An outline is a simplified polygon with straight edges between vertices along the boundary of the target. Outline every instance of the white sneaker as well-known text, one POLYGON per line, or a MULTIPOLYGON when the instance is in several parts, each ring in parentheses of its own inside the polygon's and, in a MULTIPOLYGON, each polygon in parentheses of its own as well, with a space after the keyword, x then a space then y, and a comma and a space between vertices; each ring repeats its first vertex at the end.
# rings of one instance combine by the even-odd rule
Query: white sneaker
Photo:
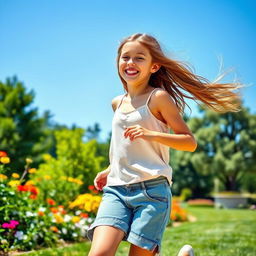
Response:
POLYGON ((184 245, 180 250, 178 254, 178 256, 195 256, 194 251, 191 245, 184 245))

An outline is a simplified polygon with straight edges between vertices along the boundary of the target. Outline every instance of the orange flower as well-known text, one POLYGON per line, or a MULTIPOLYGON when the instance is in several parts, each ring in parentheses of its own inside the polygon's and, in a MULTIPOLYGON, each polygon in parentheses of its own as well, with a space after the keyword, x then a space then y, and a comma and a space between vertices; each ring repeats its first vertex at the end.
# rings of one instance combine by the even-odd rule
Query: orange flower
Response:
POLYGON ((51 226, 50 229, 51 230, 54 232, 58 232, 58 228, 55 226, 51 226))
POLYGON ((50 212, 54 213, 58 213, 58 209, 54 207, 53 207, 49 209, 52 211, 50 212))
POLYGON ((65 221, 64 220, 60 215, 56 214, 54 214, 55 219, 57 223, 61 223, 65 221))
POLYGON ((31 168, 27 171, 31 174, 36 173, 37 169, 36 171, 36 168, 31 168))
POLYGON ((43 211, 38 211, 38 215, 40 216, 44 216, 45 215, 43 211))
POLYGON ((51 205, 55 205, 57 203, 52 199, 48 198, 47 201, 48 204, 51 205))
POLYGON ((28 197, 31 199, 36 199, 37 197, 37 195, 33 194, 32 194, 28 197))
POLYGON ((4 180, 8 178, 6 175, 2 174, 0 174, 0 180, 4 180))
POLYGON ((12 177, 16 179, 20 178, 20 175, 17 173, 12 173, 12 177))

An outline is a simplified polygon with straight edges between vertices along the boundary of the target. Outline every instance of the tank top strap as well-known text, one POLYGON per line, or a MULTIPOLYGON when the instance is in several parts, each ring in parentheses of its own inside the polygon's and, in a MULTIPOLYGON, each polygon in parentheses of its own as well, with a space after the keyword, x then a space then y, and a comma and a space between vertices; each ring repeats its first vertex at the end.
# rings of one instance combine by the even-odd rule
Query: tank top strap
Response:
POLYGON ((161 89, 163 88, 158 88, 158 87, 154 89, 153 89, 148 98, 145 105, 148 106, 149 100, 150 102, 151 97, 155 91, 157 91, 159 89, 163 90, 161 89))
POLYGON ((124 98, 126 95, 127 94, 124 94, 121 99, 119 103, 118 104, 117 108, 115 109, 118 109, 122 103, 124 98))

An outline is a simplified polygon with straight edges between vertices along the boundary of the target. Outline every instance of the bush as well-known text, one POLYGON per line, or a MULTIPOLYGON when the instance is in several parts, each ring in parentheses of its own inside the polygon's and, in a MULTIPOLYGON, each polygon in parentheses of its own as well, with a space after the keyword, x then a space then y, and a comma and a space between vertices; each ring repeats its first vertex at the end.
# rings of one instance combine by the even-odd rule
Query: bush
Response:
POLYGON ((191 189, 187 188, 183 188, 181 192, 180 199, 180 200, 185 201, 189 198, 191 197, 192 193, 191 189))

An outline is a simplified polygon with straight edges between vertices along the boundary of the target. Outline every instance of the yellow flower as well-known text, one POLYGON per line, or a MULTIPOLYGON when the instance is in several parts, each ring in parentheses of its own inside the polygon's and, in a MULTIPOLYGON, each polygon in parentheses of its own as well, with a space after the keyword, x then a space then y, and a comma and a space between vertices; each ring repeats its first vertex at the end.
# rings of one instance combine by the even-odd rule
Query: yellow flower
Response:
POLYGON ((0 174, 0 181, 3 180, 7 179, 7 176, 3 174, 0 174))
POLYGON ((82 185, 84 183, 79 179, 74 179, 74 183, 79 184, 77 185, 82 185))
POLYGON ((48 175, 44 175, 44 177, 46 180, 50 180, 51 178, 52 177, 48 175))
POLYGON ((0 160, 3 164, 7 164, 10 163, 10 158, 8 157, 1 157, 0 160))
POLYGON ((50 160, 52 157, 50 154, 43 154, 43 159, 46 161, 50 160))
POLYGON ((17 173, 14 173, 13 172, 12 177, 17 179, 21 176, 17 173))
POLYGON ((26 163, 29 164, 33 162, 33 160, 29 158, 26 158, 26 163))
POLYGON ((65 176, 61 176, 62 181, 63 180, 67 180, 67 177, 65 176))
POLYGON ((8 185, 12 187, 14 187, 20 185, 20 181, 18 180, 13 180, 9 182, 8 185))
POLYGON ((34 181, 30 180, 26 182, 25 185, 35 185, 34 181))
POLYGON ((67 181, 68 180, 70 182, 74 182, 74 179, 72 177, 68 177, 67 181))
POLYGON ((31 168, 27 171, 31 174, 36 173, 37 169, 35 168, 31 168))
POLYGON ((63 217, 58 214, 54 214, 55 219, 57 223, 63 223, 64 219, 62 218, 63 217))
POLYGON ((80 217, 76 216, 75 215, 72 219, 72 222, 75 223, 79 222, 80 221, 80 217))
POLYGON ((101 200, 101 196, 95 196, 91 194, 88 193, 80 195, 74 200, 76 201, 70 202, 69 207, 70 208, 79 207, 79 209, 83 209, 88 212, 94 212, 96 213, 99 207, 101 200))

